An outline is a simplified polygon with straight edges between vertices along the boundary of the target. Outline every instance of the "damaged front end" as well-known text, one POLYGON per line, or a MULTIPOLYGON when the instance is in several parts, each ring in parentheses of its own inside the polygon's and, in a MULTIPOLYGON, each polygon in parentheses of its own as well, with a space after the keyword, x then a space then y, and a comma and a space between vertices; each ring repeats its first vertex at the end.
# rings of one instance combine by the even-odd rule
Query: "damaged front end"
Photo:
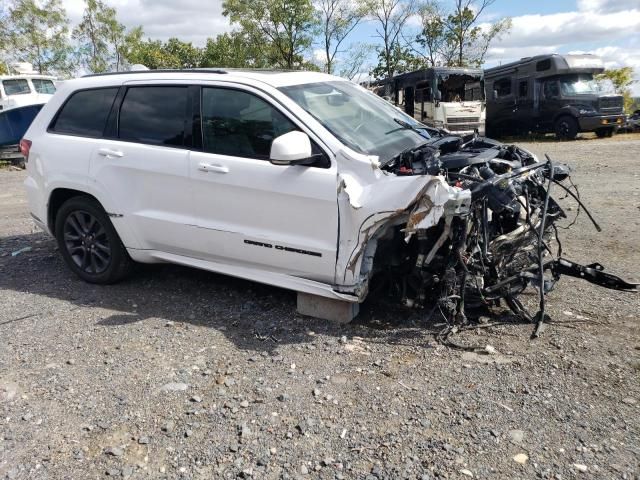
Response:
MULTIPOLYGON (((582 203, 565 165, 556 164, 550 159, 540 162, 526 150, 479 137, 443 136, 414 149, 403 152, 378 167, 388 175, 423 179, 423 188, 413 191, 413 200, 408 210, 390 210, 376 221, 374 214, 366 218, 372 223, 360 225, 362 247, 346 267, 360 266, 360 279, 371 278, 370 290, 392 295, 408 307, 424 307, 441 314, 450 326, 466 324, 468 311, 491 308, 503 302, 518 316, 537 325, 533 336, 538 335, 548 317, 545 313, 545 298, 561 275, 575 276, 607 288, 638 292, 638 284, 629 283, 606 272, 600 264, 582 266, 564 259, 556 222, 567 216, 551 195, 554 189, 574 198, 593 220, 582 203), (539 311, 531 316, 517 297, 531 284, 539 293, 539 311)), ((355 195, 346 181, 345 193, 355 195)))

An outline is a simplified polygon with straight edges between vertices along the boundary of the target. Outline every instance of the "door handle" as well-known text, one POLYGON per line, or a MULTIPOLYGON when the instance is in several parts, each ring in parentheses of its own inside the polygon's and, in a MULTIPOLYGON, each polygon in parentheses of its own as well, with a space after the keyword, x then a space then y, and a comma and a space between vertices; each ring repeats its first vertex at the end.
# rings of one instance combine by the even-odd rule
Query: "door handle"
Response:
POLYGON ((198 167, 199 170, 205 172, 210 172, 221 173, 225 174, 229 172, 229 168, 225 166, 207 163, 200 163, 198 167))
POLYGON ((124 154, 122 151, 114 150, 107 148, 102 148, 98 149, 98 154, 107 158, 120 158, 124 156, 124 154))

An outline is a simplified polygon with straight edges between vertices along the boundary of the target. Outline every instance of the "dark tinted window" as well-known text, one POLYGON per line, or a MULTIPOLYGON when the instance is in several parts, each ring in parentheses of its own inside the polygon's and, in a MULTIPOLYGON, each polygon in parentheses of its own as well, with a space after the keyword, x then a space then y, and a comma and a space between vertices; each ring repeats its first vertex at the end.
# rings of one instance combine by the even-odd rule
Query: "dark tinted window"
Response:
POLYGON ((236 90, 212 88, 203 88, 202 103, 202 113, 203 145, 206 152, 233 156, 264 159, 269 159, 271 144, 274 138, 297 129, 295 125, 276 109, 267 102, 252 94, 236 90))
POLYGON ((133 87, 128 89, 120 110, 119 123, 119 139, 161 145, 182 146, 184 141, 187 101, 187 87, 152 86, 148 87, 133 87))
POLYGON ((52 130, 58 133, 64 133, 84 136, 101 137, 103 133, 106 121, 114 99, 118 90, 117 88, 108 88, 79 91, 72 95, 63 106, 52 126, 52 130))
POLYGON ((528 93, 528 81, 524 80, 526 81, 520 81, 519 84, 519 89, 518 91, 519 97, 527 97, 528 93))
POLYGON ((537 62, 536 65, 536 71, 545 71, 550 69, 551 67, 551 59, 545 59, 547 60, 542 60, 537 62))
POLYGON ((511 94, 511 78, 503 78, 494 82, 494 89, 497 93, 497 97, 502 97, 507 96, 511 94))

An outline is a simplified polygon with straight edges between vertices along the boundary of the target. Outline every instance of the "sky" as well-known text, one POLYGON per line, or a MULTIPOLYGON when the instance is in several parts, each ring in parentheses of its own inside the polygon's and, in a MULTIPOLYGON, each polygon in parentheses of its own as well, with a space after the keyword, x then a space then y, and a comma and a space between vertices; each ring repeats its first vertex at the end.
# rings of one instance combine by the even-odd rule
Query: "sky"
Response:
MULTIPOLYGON (((480 20, 485 23, 511 16, 513 24, 511 32, 499 41, 494 42, 487 53, 486 62, 487 67, 529 56, 546 53, 570 53, 587 52, 596 54, 602 57, 607 67, 631 66, 635 69, 637 82, 632 85, 633 94, 640 97, 640 0, 496 0, 483 14, 480 20)), ((164 40, 174 37, 202 46, 207 38, 228 31, 233 28, 222 14, 222 0, 106 0, 107 3, 117 8, 119 20, 129 27, 142 25, 147 37, 164 40)), ((365 21, 359 25, 345 42, 346 47, 353 42, 378 43, 373 22, 365 21)), ((62 0, 73 24, 77 23, 81 17, 85 0, 62 0)), ((417 28, 410 23, 407 27, 407 38, 412 37, 411 30, 417 28)), ((453 0, 440 0, 444 7, 448 6, 453 0)))

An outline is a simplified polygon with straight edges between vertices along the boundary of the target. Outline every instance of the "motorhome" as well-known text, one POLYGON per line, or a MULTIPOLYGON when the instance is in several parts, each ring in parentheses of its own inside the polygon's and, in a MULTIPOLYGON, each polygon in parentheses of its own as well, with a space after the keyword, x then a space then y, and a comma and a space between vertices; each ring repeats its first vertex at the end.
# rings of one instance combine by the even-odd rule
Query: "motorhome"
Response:
POLYGON ((480 134, 484 134, 485 126, 483 70, 469 68, 435 67, 397 75, 390 79, 377 82, 372 85, 375 92, 393 103, 409 115, 431 127, 440 128, 463 135, 472 133, 477 130, 480 134))
POLYGON ((604 71, 603 59, 590 54, 570 55, 550 54, 524 58, 518 61, 485 70, 484 75, 487 94, 487 134, 493 138, 508 134, 519 134, 532 132, 553 133, 560 139, 574 139, 579 132, 594 132, 600 137, 611 136, 624 121, 623 108, 623 96, 604 92, 593 76, 604 71))

